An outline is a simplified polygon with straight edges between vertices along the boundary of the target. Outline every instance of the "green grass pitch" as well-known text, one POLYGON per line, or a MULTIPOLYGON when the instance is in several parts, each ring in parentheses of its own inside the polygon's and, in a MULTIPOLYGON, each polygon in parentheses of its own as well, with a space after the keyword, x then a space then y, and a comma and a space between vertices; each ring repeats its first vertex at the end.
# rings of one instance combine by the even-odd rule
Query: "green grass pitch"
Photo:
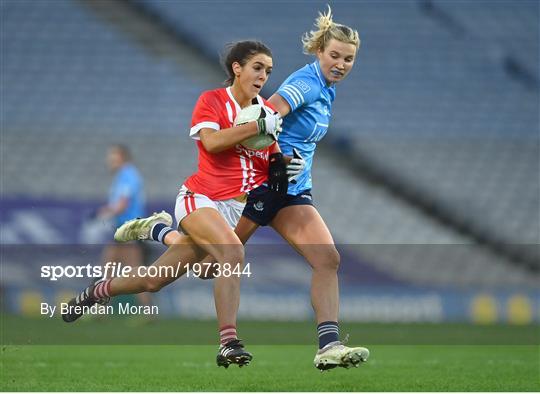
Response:
POLYGON ((187 343, 210 336, 211 340, 198 340, 211 343, 215 338, 215 322, 165 321, 139 327, 130 327, 119 321, 90 322, 77 325, 58 325, 58 329, 69 345, 53 343, 55 331, 36 341, 29 326, 42 332, 48 332, 52 323, 34 319, 29 322, 19 318, 7 318, 2 322, 1 383, 2 391, 540 391, 540 348, 537 341, 539 327, 491 327, 456 325, 344 325, 351 334, 351 343, 356 344, 362 333, 371 343, 362 341, 372 352, 370 360, 356 369, 336 369, 322 373, 314 368, 312 362, 315 352, 312 323, 273 323, 275 332, 264 333, 261 328, 269 323, 241 322, 249 350, 255 355, 252 364, 243 368, 232 366, 226 369, 215 366, 216 345, 131 344, 77 344, 60 330, 72 331, 74 337, 92 332, 96 341, 102 343, 114 324, 121 324, 124 340, 113 338, 118 343, 148 343, 147 336, 163 332, 163 341, 171 342, 169 328, 187 343), (440 338, 457 332, 461 333, 456 343, 444 343, 440 338), (282 342, 289 333, 298 344, 269 344, 282 342), (478 341, 474 335, 483 333, 485 344, 464 344, 478 341), (431 330, 430 344, 421 344, 431 330), (506 340, 521 337, 521 342, 506 340))

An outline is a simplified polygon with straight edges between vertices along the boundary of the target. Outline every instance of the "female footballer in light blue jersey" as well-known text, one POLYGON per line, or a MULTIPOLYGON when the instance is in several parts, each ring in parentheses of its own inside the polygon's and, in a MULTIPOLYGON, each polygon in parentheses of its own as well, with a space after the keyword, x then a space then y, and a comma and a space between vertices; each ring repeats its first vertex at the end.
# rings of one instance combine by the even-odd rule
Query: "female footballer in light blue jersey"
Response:
POLYGON ((317 30, 303 36, 304 53, 316 55, 316 60, 293 73, 285 80, 269 101, 284 119, 278 145, 286 156, 296 157, 301 171, 294 172, 289 168, 289 179, 293 178, 286 195, 273 193, 266 185, 250 191, 245 209, 235 231, 245 243, 260 225, 270 225, 292 246, 307 259, 312 268, 311 298, 318 325, 319 349, 314 361, 316 368, 323 369, 356 366, 370 356, 366 348, 348 348, 339 342, 338 322, 339 296, 337 271, 341 260, 329 230, 313 204, 311 193, 312 182, 311 169, 316 146, 326 133, 331 117, 331 107, 336 95, 335 85, 346 77, 352 68, 360 42, 357 31, 333 21, 330 8, 326 14, 320 14, 316 22, 317 30))

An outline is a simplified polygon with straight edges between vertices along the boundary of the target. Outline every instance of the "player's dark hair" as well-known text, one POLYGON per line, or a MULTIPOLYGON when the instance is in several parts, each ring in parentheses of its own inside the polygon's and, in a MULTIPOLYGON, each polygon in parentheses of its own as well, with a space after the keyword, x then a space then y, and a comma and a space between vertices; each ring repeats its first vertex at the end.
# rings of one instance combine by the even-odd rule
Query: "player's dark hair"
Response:
POLYGON ((121 155, 125 161, 131 161, 132 159, 131 151, 129 149, 126 145, 120 144, 113 144, 109 147, 112 149, 114 149, 118 151, 121 155))
POLYGON ((224 83, 229 86, 233 84, 235 76, 232 68, 232 64, 237 61, 242 67, 254 56, 258 54, 264 54, 272 57, 271 50, 266 45, 259 41, 253 41, 250 40, 246 41, 241 41, 228 44, 222 56, 222 63, 228 78, 224 83))

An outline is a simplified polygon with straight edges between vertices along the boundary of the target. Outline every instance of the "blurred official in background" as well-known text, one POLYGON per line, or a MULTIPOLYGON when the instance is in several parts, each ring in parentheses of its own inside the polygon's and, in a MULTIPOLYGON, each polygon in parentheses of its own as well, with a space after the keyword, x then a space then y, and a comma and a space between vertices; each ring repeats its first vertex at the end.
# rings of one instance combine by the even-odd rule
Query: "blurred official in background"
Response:
MULTIPOLYGON (((113 144, 108 148, 106 163, 114 178, 109 190, 108 203, 96 211, 96 218, 111 220, 115 229, 126 221, 144 216, 144 188, 143 179, 137 167, 133 164, 131 152, 125 145, 113 144)), ((106 245, 103 251, 102 258, 103 265, 109 262, 120 262, 124 265, 128 265, 136 267, 142 265, 144 261, 143 245, 137 241, 129 243, 121 244, 111 243, 106 245)), ((151 298, 149 293, 141 293, 136 295, 141 305, 151 305, 151 298)), ((110 239, 113 240, 112 233, 110 239)))

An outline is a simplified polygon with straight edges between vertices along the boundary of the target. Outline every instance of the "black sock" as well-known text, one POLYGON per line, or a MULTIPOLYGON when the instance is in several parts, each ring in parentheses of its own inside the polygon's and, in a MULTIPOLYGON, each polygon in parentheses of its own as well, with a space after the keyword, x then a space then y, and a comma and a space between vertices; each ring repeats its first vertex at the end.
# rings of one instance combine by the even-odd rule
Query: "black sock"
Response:
POLYGON ((151 236, 154 241, 160 242, 164 244, 164 240, 167 234, 174 230, 170 227, 163 223, 157 223, 152 227, 151 232, 151 236))
POLYGON ((339 340, 339 330, 337 322, 329 321, 320 323, 317 327, 317 330, 319 342, 319 349, 321 349, 328 344, 339 340))

